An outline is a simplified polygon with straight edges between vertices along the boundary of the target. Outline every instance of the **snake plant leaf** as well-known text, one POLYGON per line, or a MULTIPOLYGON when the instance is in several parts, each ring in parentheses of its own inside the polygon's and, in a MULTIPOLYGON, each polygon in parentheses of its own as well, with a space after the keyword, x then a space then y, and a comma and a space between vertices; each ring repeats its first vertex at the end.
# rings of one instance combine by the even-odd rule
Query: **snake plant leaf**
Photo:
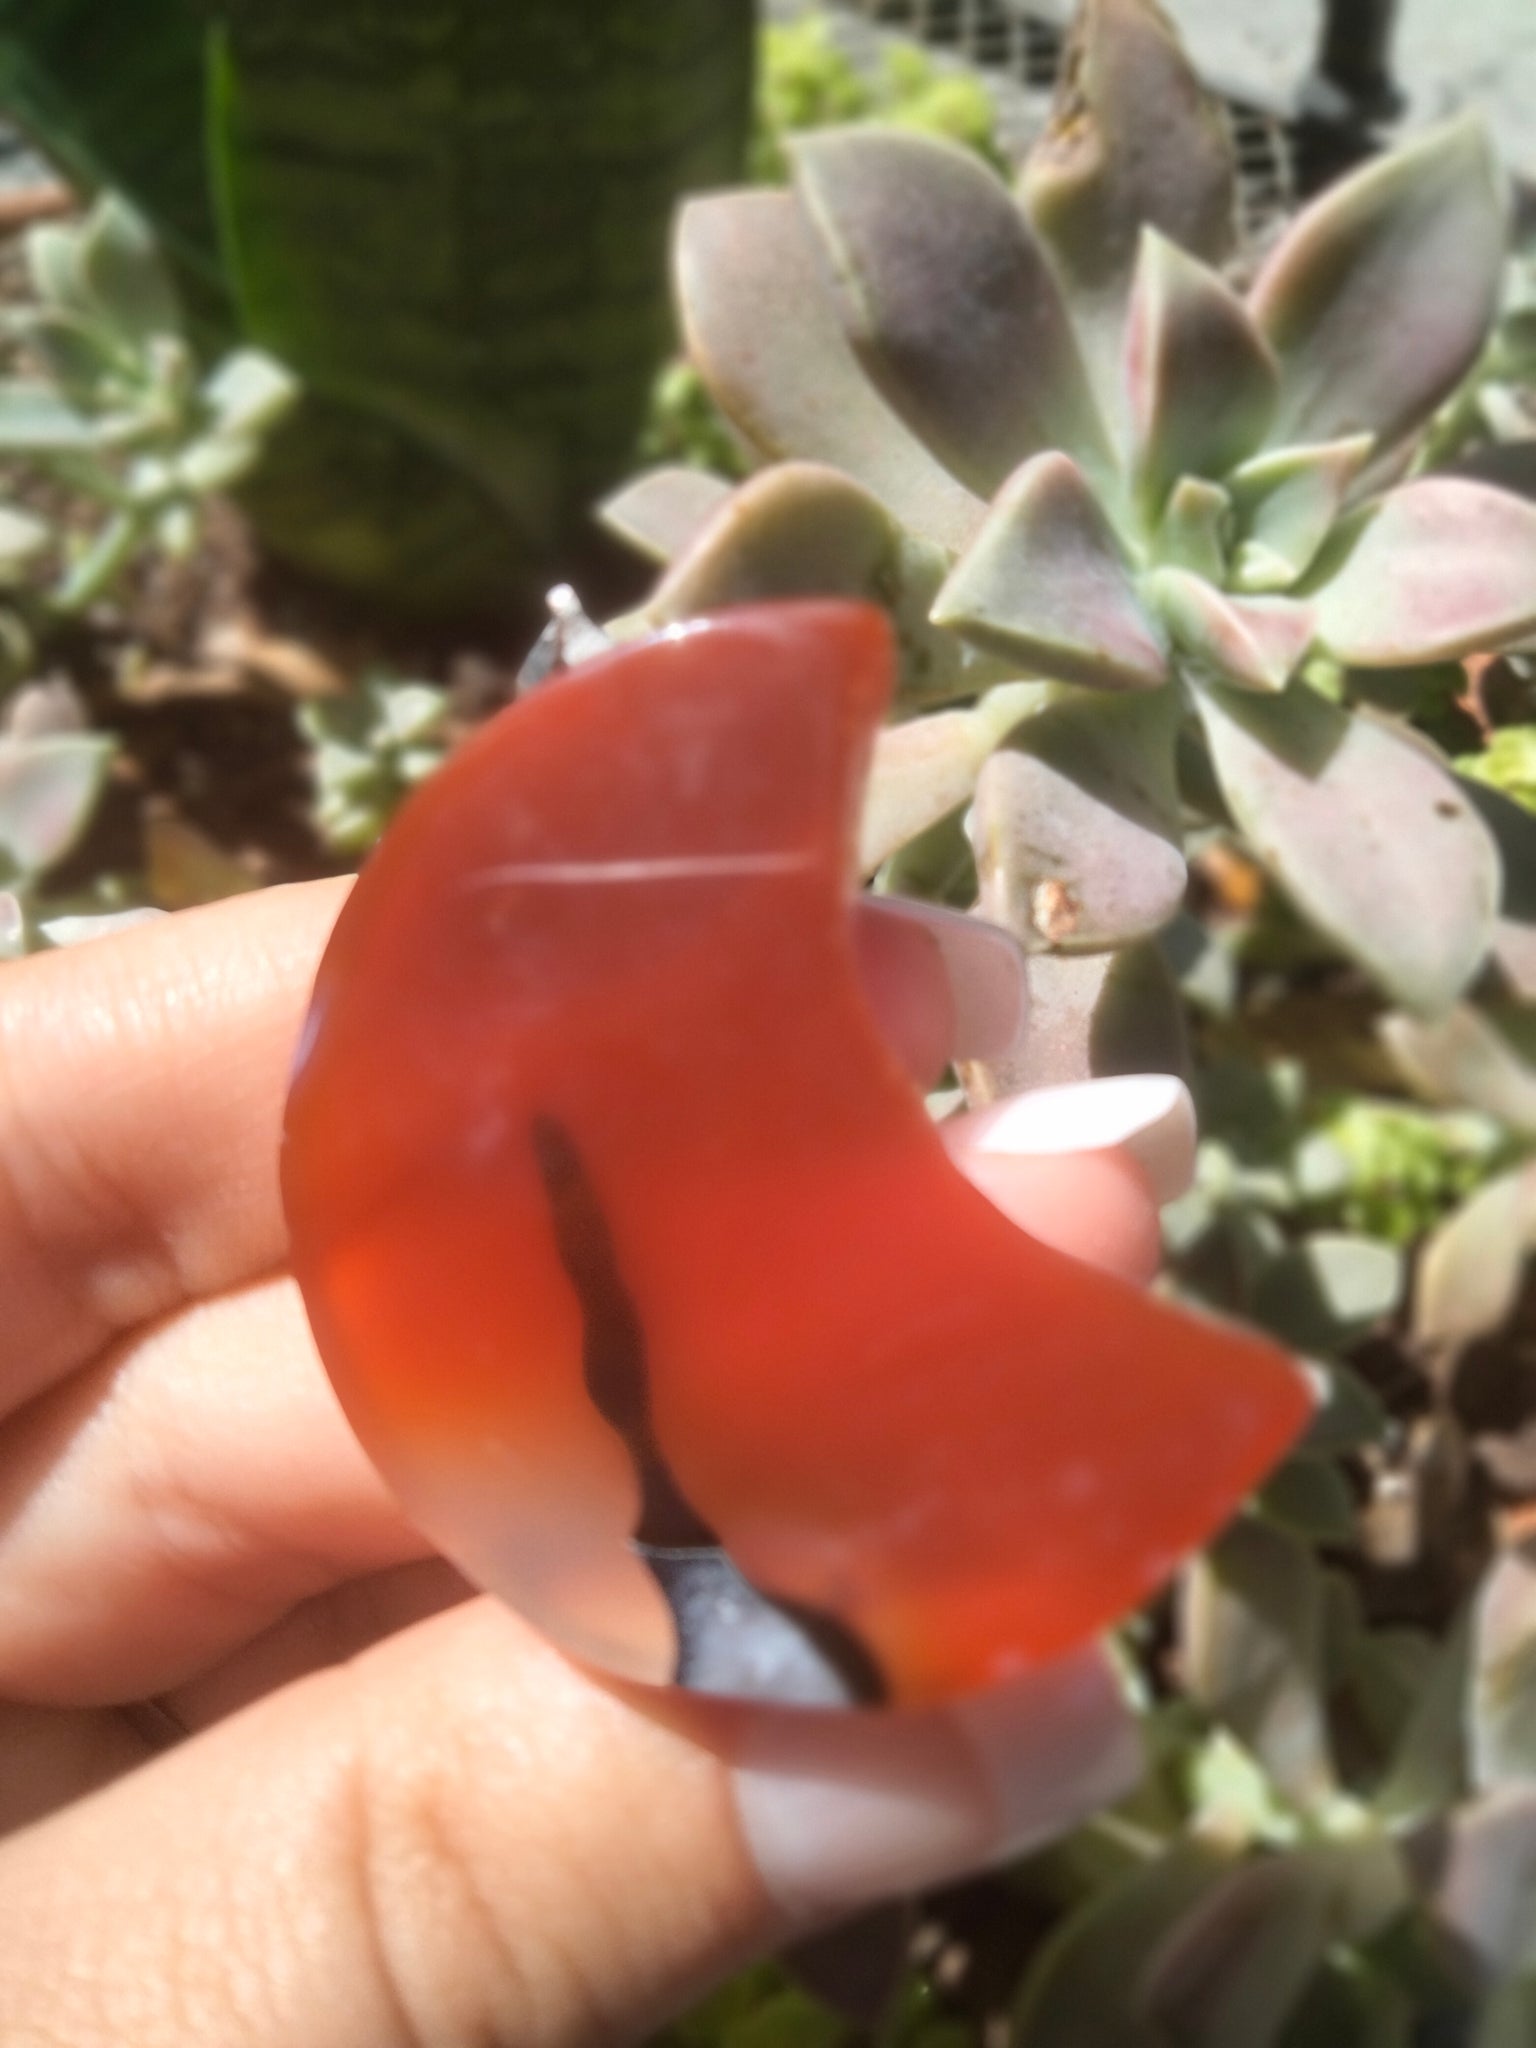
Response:
POLYGON ((1093 952, 1148 937, 1171 919, 1183 901, 1187 878, 1172 758, 1178 707, 1172 692, 1136 693, 1106 700, 1072 690, 1025 722, 980 770, 969 825, 983 901, 1004 907, 1002 922, 1032 950, 1093 952))
MULTIPOLYGON (((1191 1062, 1179 990, 1158 946, 1149 942, 1097 954, 1033 954, 1028 962, 1029 1026, 1021 1042, 999 1060, 967 1063, 961 1073, 967 1096, 973 1106, 984 1106, 1026 1089, 1120 1074, 1169 1073, 1188 1080, 1191 1062)), ((1003 922, 997 904, 984 887, 979 908, 992 922, 1003 922)))
POLYGON ((1407 1904, 1407 1884, 1400 1858, 1384 1838, 1364 1835, 1356 1841, 1312 1843, 1286 1854, 1252 1859, 1225 1873, 1170 1931, 1138 1977, 1137 2001, 1165 2030, 1161 2038, 1185 2048, 1273 2048, 1330 1946, 1345 1940, 1368 1938, 1407 1904))
POLYGON ((664 565, 688 550, 729 497, 733 486, 708 472, 680 465, 666 465, 643 472, 601 503, 597 517, 608 530, 653 561, 664 565))
POLYGON ((1461 1003, 1442 1016, 1425 1019, 1397 1014, 1386 1017, 1379 1028, 1384 1043, 1407 1082, 1430 1101, 1467 1107, 1498 1118, 1523 1136, 1536 1136, 1536 1070, 1491 1015, 1467 1003, 1461 1003))
POLYGON ((1425 1888, 1430 1915, 1486 1983, 1493 1981, 1531 1962, 1532 1929, 1536 1924, 1536 1784, 1504 1785, 1447 1813, 1433 1840, 1425 1888))
POLYGON ((1417 1263, 1411 1326, 1415 1345, 1436 1363, 1452 1362, 1472 1343, 1497 1332, 1515 1311, 1527 1261, 1536 1248, 1536 1167, 1527 1164, 1487 1181, 1438 1224, 1426 1240, 1417 1263))
POLYGON ((1142 228, 1150 226, 1207 263, 1219 264, 1230 252, 1235 238, 1235 158, 1219 108, 1202 88, 1172 24, 1153 0, 1087 0, 1073 22, 1050 120, 1022 168, 1021 199, 1027 214, 1048 246, 1086 333, 1102 395, 1120 390, 1119 336, 1142 228))
POLYGON ((1472 1630, 1472 1683, 1469 1701, 1470 1760, 1474 1784, 1484 1792, 1505 1785, 1536 1785, 1536 1551, 1529 1543, 1508 1548, 1495 1558, 1484 1577, 1474 1602, 1472 1630))
POLYGON ((1238 589, 1255 592, 1286 589, 1306 572, 1335 524, 1348 491, 1375 446, 1371 435, 1357 435, 1332 442, 1268 451, 1242 464, 1226 479, 1241 536, 1235 555, 1233 580, 1238 589))
POLYGON ((1143 231, 1128 311, 1125 345, 1125 372, 1133 467, 1140 502, 1154 516, 1180 475, 1220 478, 1260 447, 1278 401, 1278 364, 1254 326, 1241 299, 1216 272, 1148 226, 1143 231))
POLYGON ((790 144, 796 189, 824 254, 843 325, 855 354, 890 405, 942 463, 972 489, 988 499, 1019 463, 1047 448, 1063 448, 1100 476, 1111 473, 1112 459, 1069 320, 1049 264, 1004 185, 971 152, 940 138, 893 129, 847 127, 800 137, 790 144))
POLYGON ((1496 312, 1506 244, 1506 208, 1502 180, 1487 133, 1479 119, 1466 116, 1374 161, 1322 194, 1295 220, 1265 262, 1250 297, 1255 320, 1281 360, 1283 381, 1275 437, 1290 442, 1320 442, 1369 431, 1385 449, 1416 426, 1468 370, 1484 344, 1496 312))
POLYGON ((910 528, 951 551, 962 548, 981 522, 983 503, 943 468, 870 385, 844 334, 824 279, 812 233, 795 196, 780 192, 732 192, 692 200, 682 209, 675 236, 676 281, 689 354, 724 412, 763 454, 779 459, 804 458, 838 467, 873 492, 910 528), (765 307, 784 330, 770 347, 764 344, 765 307))
POLYGON ((1321 1688, 1324 1580, 1312 1552, 1302 1543, 1252 1516, 1236 1521, 1209 1551, 1188 1567, 1183 1580, 1179 1622, 1183 1666, 1189 1692, 1264 1764, 1275 1784, 1298 1804, 1313 1805, 1327 1798, 1334 1786, 1334 1770, 1321 1688))
POLYGON ((1315 615, 1311 606, 1283 597, 1239 597, 1224 594, 1199 577, 1181 569, 1165 567, 1152 572, 1143 585, 1144 593, 1165 623, 1187 673, 1243 691, 1271 693, 1282 691, 1315 637, 1315 615))
POLYGON ((1171 1933, 1221 1881, 1232 1865, 1232 1852, 1213 1842, 1189 1837, 1149 1863, 1137 1865, 1110 1887, 1095 1891, 1042 1946, 1022 1986, 1010 2038, 1017 2048, 1166 2048, 1169 2036, 1161 2021, 1140 2009, 1136 1991, 1148 1964, 1171 1933))
POLYGON ((43 873, 71 849, 87 825, 116 747, 112 739, 92 734, 67 734, 32 740, 0 739, 0 868, 13 877, 26 878, 43 873))
POLYGON ((985 651, 1018 663, 1027 673, 1109 689, 1148 689, 1167 680, 1166 650, 1160 629, 1139 598, 1118 540, 1081 469, 1066 454, 1049 451, 1027 461, 1001 489, 977 535, 942 587, 932 613, 935 624, 955 631, 985 651))
POLYGON ((1404 666, 1497 649, 1536 631, 1536 502, 1462 478, 1434 476, 1417 479, 1394 489, 1338 543, 1342 561, 1328 548, 1317 570, 1316 600, 1321 641, 1338 659, 1363 667, 1404 666))
POLYGON ((1427 748, 1382 721, 1345 712, 1302 683, 1292 683, 1282 696, 1270 698, 1202 687, 1195 693, 1217 780, 1253 851, 1308 917, 1408 1007, 1432 1016, 1448 1009, 1486 956, 1498 906, 1500 870, 1493 840, 1449 773, 1427 748), (1416 877, 1411 892, 1402 885, 1406 872, 1416 877))
POLYGON ((877 737, 861 823, 859 857, 860 873, 868 875, 899 849, 970 799, 983 764, 1014 726, 1038 711, 1043 690, 1039 684, 1019 683, 996 686, 973 709, 938 712, 886 728, 877 737))
POLYGON ((1159 563, 1183 569, 1218 586, 1225 581, 1228 541, 1232 518, 1232 501, 1224 487, 1201 477, 1183 476, 1176 482, 1165 504, 1156 534, 1155 557, 1159 563))
POLYGON ((792 461, 767 468, 728 495, 688 551, 672 565, 643 609, 652 627, 672 623, 727 605, 790 596, 848 596, 884 605, 892 613, 901 659, 903 689, 915 696, 952 694, 963 652, 929 623, 928 609, 943 572, 943 560, 909 536, 877 498, 836 469, 814 463, 792 461))

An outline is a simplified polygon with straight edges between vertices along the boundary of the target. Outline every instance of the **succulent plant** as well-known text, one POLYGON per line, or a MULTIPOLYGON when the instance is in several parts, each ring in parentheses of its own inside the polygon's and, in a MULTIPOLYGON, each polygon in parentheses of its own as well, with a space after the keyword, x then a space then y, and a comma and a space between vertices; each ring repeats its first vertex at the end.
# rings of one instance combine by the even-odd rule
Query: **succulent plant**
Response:
POLYGON ((667 469, 638 479, 607 506, 609 524, 668 567, 636 622, 657 623, 738 599, 796 592, 859 592, 890 607, 904 648, 906 721, 887 732, 877 759, 865 864, 894 886, 942 888, 1007 920, 1040 957, 1035 996, 1093 1026, 1113 977, 1108 955, 1142 947, 1180 907, 1190 824, 1229 822, 1307 918, 1417 1019, 1444 1014, 1487 960, 1505 888, 1496 838, 1431 742, 1375 703, 1415 668, 1519 643, 1536 632, 1536 504, 1477 477, 1419 474, 1417 458, 1436 411, 1478 362, 1497 315, 1507 236, 1503 185, 1480 127, 1461 120, 1359 170, 1293 221, 1244 293, 1232 283, 1234 176, 1229 138, 1153 0, 1088 0, 1077 21, 1056 113, 1013 190, 956 146, 908 131, 847 127, 790 139, 791 190, 726 192, 692 201, 676 230, 676 283, 691 360, 762 467, 737 488, 667 469), (969 800, 969 856, 957 822, 969 800))
MULTIPOLYGON (((8 329, 32 367, 27 375, 0 379, 0 456, 20 471, 39 473, 62 485, 92 510, 85 536, 59 532, 21 508, 0 508, 0 604, 46 553, 63 555, 62 572, 40 603, 44 614, 78 613, 101 596, 146 546, 185 555, 196 543, 203 500, 233 485, 255 460, 265 436, 297 397, 297 385, 275 361, 254 349, 235 350, 205 374, 196 365, 168 270, 143 220, 121 199, 107 195, 80 222, 42 225, 28 235, 27 257, 36 303, 9 315, 8 329)), ((12 600, 7 644, 14 673, 31 653, 25 602, 12 600)))
POLYGON ((14 695, 0 724, 0 962, 42 945, 56 942, 40 921, 38 894, 45 877, 75 846, 90 822, 117 747, 112 737, 88 731, 72 693, 40 684, 14 695))
POLYGON ((368 677, 349 696, 319 699, 300 707, 295 716, 301 733, 312 749, 316 826, 325 842, 338 852, 361 853, 373 844, 403 797, 441 763, 446 747, 440 731, 447 713, 447 693, 431 683, 368 677))

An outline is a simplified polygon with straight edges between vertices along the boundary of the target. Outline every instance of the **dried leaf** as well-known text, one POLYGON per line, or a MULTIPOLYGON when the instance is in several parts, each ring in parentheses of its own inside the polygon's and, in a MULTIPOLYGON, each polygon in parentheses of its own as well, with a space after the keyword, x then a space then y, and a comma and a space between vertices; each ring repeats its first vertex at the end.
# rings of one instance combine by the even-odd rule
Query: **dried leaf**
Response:
POLYGON ((1318 569, 1315 596, 1321 642, 1339 659, 1366 668, 1416 664, 1504 647, 1536 629, 1536 504, 1486 485, 1451 477, 1424 477, 1396 488, 1339 543, 1342 560, 1329 548, 1318 569))
POLYGON ((1277 1786, 1304 1807, 1328 1798, 1335 1784, 1322 1690, 1323 1577, 1307 1547, 1271 1526, 1247 1516, 1237 1522, 1184 1575, 1179 1631, 1189 1692, 1262 1761, 1277 1786))
POLYGON ((1001 490, 977 536, 945 582, 932 611, 933 622, 957 632, 984 650, 1020 664, 1028 673, 1105 688, 1153 688, 1167 678, 1166 656, 1159 628, 1139 599, 1118 541, 1081 470, 1064 454, 1047 452, 1025 463, 1001 490))
POLYGON ((1108 475, 1113 462, 1070 325, 1049 265, 1004 186, 972 153, 939 138, 891 128, 846 128, 799 137, 790 144, 797 190, 826 256, 844 328, 855 353, 890 405, 942 463, 972 489, 988 498, 1019 463, 1045 449, 1064 448, 1090 469, 1108 475))
POLYGON ((1401 1001, 1432 1016, 1448 1008, 1485 958, 1498 902, 1500 868, 1491 838, 1446 769, 1425 748, 1381 721, 1348 714, 1299 682, 1275 699, 1202 688, 1196 696, 1218 782, 1253 851, 1314 924, 1340 944, 1401 1001))
POLYGON ((1182 902, 1187 881, 1172 756, 1178 709, 1172 691, 1104 699, 1069 691, 1026 722, 980 772, 969 827, 984 902, 1002 908, 991 913, 1033 950, 1097 951, 1148 936, 1170 920, 1182 902))
POLYGON ((831 300, 810 229, 794 196, 781 192, 742 191, 693 199, 681 211, 674 244, 677 287, 689 352, 720 406, 754 445, 769 456, 826 462, 868 487, 907 527, 952 551, 962 547, 981 521, 983 505, 936 461, 877 394, 852 353, 831 300), (765 338, 765 308, 779 331, 765 338))
POLYGON ((1482 121, 1463 118, 1369 164, 1329 189, 1296 219, 1268 258, 1250 296, 1255 319, 1282 361, 1282 389, 1275 433, 1280 440, 1316 442, 1369 431, 1386 448, 1421 421, 1464 374, 1483 345, 1496 311, 1506 237, 1504 185, 1482 121))
POLYGON ((1233 597, 1219 591, 1204 580, 1182 569, 1166 567, 1154 571, 1143 583, 1144 594, 1165 622, 1186 671, 1206 681, 1246 691, 1274 693, 1283 689, 1309 648, 1316 627, 1313 607, 1284 597, 1233 597))
POLYGON ((1254 591, 1285 590, 1307 570, 1332 529, 1348 491, 1368 457, 1374 442, 1367 434, 1333 442, 1278 450, 1254 457, 1234 471, 1227 481, 1241 536, 1235 555, 1234 581, 1239 589, 1254 591))
POLYGON ((731 484, 707 472, 678 465, 653 468, 630 481, 598 506, 597 518, 608 530, 653 561, 664 565, 688 549, 731 494, 731 484))
POLYGON ((1278 367, 1270 350, 1255 329, 1241 300, 1218 274, 1150 228, 1144 229, 1129 307, 1125 345, 1125 377, 1137 495, 1146 513, 1155 515, 1180 475, 1221 479, 1261 444, 1278 399, 1278 367))
POLYGON ((877 737, 862 819, 859 858, 861 874, 869 874, 905 844, 969 800, 983 763, 1015 725, 1038 710, 1043 693, 1041 685, 1021 683, 997 686, 973 709, 933 713, 884 730, 877 737))

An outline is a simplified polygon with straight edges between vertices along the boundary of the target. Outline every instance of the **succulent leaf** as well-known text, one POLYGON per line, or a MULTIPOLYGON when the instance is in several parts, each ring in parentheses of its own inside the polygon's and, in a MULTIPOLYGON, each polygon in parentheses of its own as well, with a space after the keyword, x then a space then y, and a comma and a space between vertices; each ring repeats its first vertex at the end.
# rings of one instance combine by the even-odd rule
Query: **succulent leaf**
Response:
POLYGON ((1085 325, 1102 391, 1118 394, 1120 325, 1143 227, 1150 226, 1206 262, 1221 263, 1234 245, 1236 160, 1221 112, 1200 85, 1173 25, 1153 0, 1085 0, 1070 34, 1051 118, 1023 166, 1020 197, 1085 325))
POLYGON ((1470 1759, 1474 1783, 1485 1792, 1504 1785, 1536 1783, 1536 1553, 1528 1543, 1507 1550, 1495 1559, 1484 1577, 1474 1604, 1472 1644, 1473 1675, 1470 1703, 1470 1759))
POLYGON ((730 495, 732 485, 705 471, 680 465, 664 465, 642 473, 603 501, 598 510, 599 521, 613 534, 656 563, 665 565, 692 545, 730 495))
POLYGON ((995 687, 973 709, 938 712, 884 729, 877 738, 861 824, 859 861, 862 874, 869 874, 903 846, 970 799, 983 763, 1014 726, 1038 710, 1044 687, 1019 682, 995 687))
POLYGON ((1164 566, 1150 574, 1142 588, 1165 623, 1187 671, 1204 679, 1249 692, 1275 693, 1283 689, 1307 651, 1316 629, 1313 608, 1285 597, 1229 597, 1189 571, 1164 566))
POLYGON ((1277 1787, 1301 1804, 1315 1804, 1328 1796, 1335 1783, 1329 1738, 1322 1701, 1323 1579, 1315 1559, 1303 1544, 1253 1517, 1243 1517, 1185 1572, 1179 1631, 1189 1692, 1263 1762, 1277 1787))
POLYGON ((999 492, 980 530, 944 584, 931 615, 936 625, 954 630, 980 648, 1021 665, 1028 673, 1109 689, 1153 688, 1167 678, 1163 634, 1138 597, 1118 539, 1080 468, 1063 453, 1045 453, 1026 462, 999 492))
POLYGON ((943 575, 943 558, 910 537, 876 497, 836 469, 806 461, 772 465, 729 494, 710 518, 690 549, 672 565, 643 609, 648 623, 657 627, 732 604, 789 596, 830 595, 865 598, 891 610, 901 652, 904 690, 919 697, 954 693, 964 651, 930 624, 926 613, 943 575))
POLYGON ((1394 1014, 1384 1019, 1380 1028, 1383 1041, 1406 1081, 1429 1100, 1467 1106, 1500 1119, 1525 1136, 1536 1136, 1536 1070, 1523 1058, 1513 1042, 1484 1011, 1463 1002, 1443 1016, 1426 1019, 1394 1014))
POLYGON ((1428 1904, 1435 1921, 1456 1944, 1464 1967, 1470 1963, 1486 1984, 1513 1971, 1529 1959, 1532 1925, 1536 1923, 1536 1785, 1505 1785, 1446 1813, 1437 1835, 1428 1904))
POLYGON ((1046 1944, 1023 1989, 1010 2038, 1017 2048, 1158 2048, 1169 2039, 1166 2029, 1139 2007, 1133 1990, 1163 1943, 1232 1868, 1232 1854, 1215 1843, 1193 1838, 1179 1842, 1151 1864, 1137 1864, 1117 1882, 1093 1893, 1046 1944))
POLYGON ((1273 699, 1202 687, 1195 693, 1220 788, 1258 857, 1308 916, 1404 1003, 1431 1016, 1447 1010, 1485 958, 1499 901, 1499 862, 1490 835, 1433 751, 1381 721, 1345 712, 1295 681, 1273 699))
POLYGON ((1159 562, 1185 570, 1217 586, 1225 580, 1227 551, 1233 504, 1225 488, 1202 477, 1184 476, 1177 481, 1167 499, 1157 531, 1154 555, 1159 562))
POLYGON ((938 138, 894 130, 843 128, 800 138, 791 145, 797 191, 827 263, 844 328, 855 354, 894 411, 961 482, 988 497, 1020 462, 1045 449, 1062 447, 1102 477, 1112 469, 1107 439, 1051 268, 1004 186, 968 152, 938 138))
POLYGON ((24 879, 44 872, 71 849, 87 824, 115 750, 115 741, 96 734, 66 734, 34 739, 0 738, 0 869, 24 879))
POLYGON ((1369 431, 1384 448, 1417 425, 1468 370, 1482 347, 1496 314, 1507 227, 1502 181, 1486 131, 1476 118, 1462 118, 1378 159, 1327 191, 1296 219, 1268 258, 1250 295, 1254 318, 1282 361, 1282 384, 1276 434, 1288 441, 1320 442, 1369 431))
POLYGON ((1180 475, 1220 479, 1261 445, 1278 400, 1278 365, 1239 297, 1217 273, 1149 227, 1143 232, 1126 325, 1125 378, 1137 495, 1144 509, 1154 517, 1180 475))
POLYGON ((1348 490, 1363 467, 1375 443, 1369 435, 1360 435, 1333 442, 1271 451, 1244 463, 1226 479, 1241 535, 1234 562, 1234 583, 1242 590, 1261 592, 1288 588, 1308 569, 1336 521, 1348 490))
POLYGON ((1507 646, 1536 630, 1536 503, 1478 482, 1435 475, 1398 486, 1340 542, 1341 561, 1330 547, 1318 569, 1315 598, 1321 642, 1339 659, 1363 667, 1409 665, 1507 646))
POLYGON ((1412 1328, 1415 1344, 1434 1359, 1453 1360, 1472 1342, 1497 1333, 1515 1309, 1527 1260, 1536 1247, 1536 1170, 1526 1165, 1490 1179, 1441 1222, 1425 1242, 1417 1263, 1413 1301, 1412 1328))
POLYGON ((1097 951, 1147 937, 1168 922, 1183 901, 1187 879, 1172 760, 1178 707, 1171 691, 1103 700, 1070 691, 1026 721, 980 770, 969 825, 983 899, 1030 950, 1097 951))
POLYGON ((983 504, 941 466, 874 391, 846 340, 825 280, 811 231, 797 200, 789 193, 746 191, 696 198, 682 209, 675 238, 677 288, 690 355, 725 413, 762 454, 827 462, 866 486, 912 530, 953 551, 962 547, 981 521, 983 504), (785 326, 768 346, 764 319, 785 326))
POLYGON ((1403 1291, 1404 1267, 1402 1249, 1376 1238, 1341 1232, 1316 1232, 1290 1248, 1262 1270, 1256 1281, 1251 1309, 1254 1319, 1292 1348, 1307 1354, 1340 1350, 1396 1309, 1403 1291))
MULTIPOLYGON (((1119 1074, 1167 1072, 1187 1079, 1190 1067, 1183 1008, 1177 986, 1157 945, 1148 943, 1097 954, 1035 954, 1028 963, 1029 1027, 1021 1043, 1000 1060, 967 1064, 962 1075, 968 1099, 979 1106, 1026 1089, 1119 1074)), ((980 909, 992 922, 1005 922, 987 884, 983 884, 980 909)))

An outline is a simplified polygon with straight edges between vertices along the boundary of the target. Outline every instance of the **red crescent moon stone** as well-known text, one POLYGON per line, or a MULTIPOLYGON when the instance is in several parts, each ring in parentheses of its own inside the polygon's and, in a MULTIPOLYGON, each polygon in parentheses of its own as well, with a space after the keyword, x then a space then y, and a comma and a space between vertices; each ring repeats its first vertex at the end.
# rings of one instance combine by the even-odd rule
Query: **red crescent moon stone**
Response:
POLYGON ((794 1675, 803 1656, 844 1673, 850 1698, 927 1703, 993 1684, 1083 1644, 1164 1582, 1177 1561, 1215 1531, 1304 1426, 1311 1402, 1293 1362, 1254 1335, 1181 1312, 1026 1236, 958 1173, 869 1010, 854 969, 849 920, 857 814, 871 747, 892 691, 891 634, 876 610, 810 601, 739 609, 614 650, 492 719, 402 811, 350 896, 320 968, 287 1113, 283 1177, 296 1268, 321 1353, 354 1429, 415 1520, 451 1559, 574 1652, 634 1679, 812 1701, 838 1696, 794 1675))

